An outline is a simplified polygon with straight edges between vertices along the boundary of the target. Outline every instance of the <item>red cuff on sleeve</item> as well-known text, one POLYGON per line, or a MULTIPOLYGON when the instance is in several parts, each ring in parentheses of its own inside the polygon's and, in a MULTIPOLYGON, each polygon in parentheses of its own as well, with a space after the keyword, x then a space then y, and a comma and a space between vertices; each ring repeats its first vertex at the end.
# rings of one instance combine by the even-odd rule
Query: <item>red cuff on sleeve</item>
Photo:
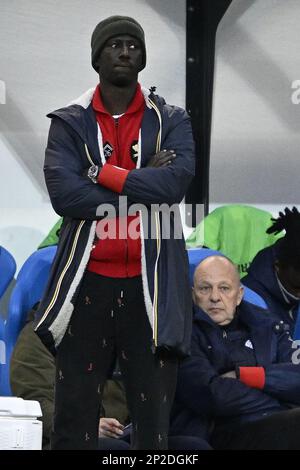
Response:
POLYGON ((115 166, 106 163, 102 168, 99 173, 98 178, 98 182, 103 186, 115 192, 120 193, 122 192, 129 170, 128 170, 115 166))
POLYGON ((244 383, 246 385, 253 388, 263 389, 265 384, 265 371, 263 367, 241 367, 239 368, 240 376, 240 381, 244 383))

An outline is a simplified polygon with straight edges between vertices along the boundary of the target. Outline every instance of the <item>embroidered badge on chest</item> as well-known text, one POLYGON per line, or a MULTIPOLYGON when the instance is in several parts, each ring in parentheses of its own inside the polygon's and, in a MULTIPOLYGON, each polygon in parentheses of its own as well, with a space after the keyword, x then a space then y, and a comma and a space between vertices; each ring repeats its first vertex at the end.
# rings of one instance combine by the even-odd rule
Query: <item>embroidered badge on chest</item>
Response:
POLYGON ((110 158, 113 152, 113 148, 111 144, 108 141, 104 143, 103 148, 104 156, 106 161, 110 158))
POLYGON ((132 142, 130 149, 130 153, 132 161, 136 164, 138 159, 138 149, 139 151, 138 141, 136 140, 132 142))

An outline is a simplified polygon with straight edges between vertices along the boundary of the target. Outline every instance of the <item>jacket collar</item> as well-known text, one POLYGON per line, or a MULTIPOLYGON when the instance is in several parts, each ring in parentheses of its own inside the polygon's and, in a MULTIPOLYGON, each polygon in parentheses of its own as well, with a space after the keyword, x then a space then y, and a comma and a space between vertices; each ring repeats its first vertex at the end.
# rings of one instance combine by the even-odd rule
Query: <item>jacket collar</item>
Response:
MULTIPOLYGON (((136 113, 145 107, 145 101, 143 93, 142 93, 140 84, 138 82, 136 89, 135 94, 132 100, 127 109, 123 114, 132 114, 136 113)), ((92 103, 93 109, 97 112, 111 117, 110 113, 106 109, 103 103, 100 84, 96 88, 92 99, 92 103)))
MULTIPOLYGON (((96 90, 99 85, 95 86, 97 87, 93 87, 84 92, 84 93, 77 98, 73 100, 61 109, 64 109, 74 105, 77 105, 83 108, 83 109, 87 109, 90 105, 92 101, 94 94, 96 90)), ((151 109, 151 105, 149 101, 149 97, 151 93, 152 92, 148 89, 138 84, 140 88, 144 98, 147 107, 151 109)))
MULTIPOLYGON (((275 320, 269 317, 266 311, 243 300, 238 308, 239 316, 242 323, 248 328, 250 337, 253 344, 256 357, 259 364, 263 365, 268 363, 271 361, 272 353, 271 349, 273 330, 276 324, 275 320)), ((207 327, 221 337, 221 328, 213 322, 209 316, 204 311, 198 307, 194 305, 194 318, 195 322, 207 329, 207 327)))
MULTIPOLYGON (((270 323, 275 324, 276 322, 275 320, 269 317, 265 310, 246 301, 242 300, 241 304, 237 309, 241 320, 249 329, 254 328, 259 328, 265 326, 270 325, 270 323)), ((194 318, 196 322, 203 322, 216 328, 220 328, 202 309, 194 305, 194 318)))
MULTIPOLYGON (((46 115, 50 118, 58 117, 66 122, 78 133, 82 140, 86 142, 88 140, 87 131, 87 127, 97 134, 97 123, 95 117, 95 111, 93 110, 92 103, 93 96, 96 88, 95 87, 88 90, 76 99, 71 102, 66 106, 58 109, 46 115)), ((145 100, 146 108, 144 115, 149 116, 147 110, 151 111, 152 107, 150 102, 150 98, 153 99, 154 97, 153 93, 149 90, 141 86, 140 89, 145 100)), ((159 107, 165 101, 161 98, 155 95, 156 103, 159 107)))

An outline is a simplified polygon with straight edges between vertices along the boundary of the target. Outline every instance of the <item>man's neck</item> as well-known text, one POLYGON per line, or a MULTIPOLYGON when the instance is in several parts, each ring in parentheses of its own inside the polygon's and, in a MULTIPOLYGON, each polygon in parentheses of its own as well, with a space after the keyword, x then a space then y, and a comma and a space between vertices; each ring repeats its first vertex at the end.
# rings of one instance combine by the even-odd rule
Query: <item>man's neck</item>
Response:
POLYGON ((134 97, 136 92, 137 82, 132 83, 126 87, 118 87, 111 84, 108 84, 101 80, 100 86, 101 94, 102 101, 105 108, 111 115, 117 115, 125 113, 130 104, 134 97))

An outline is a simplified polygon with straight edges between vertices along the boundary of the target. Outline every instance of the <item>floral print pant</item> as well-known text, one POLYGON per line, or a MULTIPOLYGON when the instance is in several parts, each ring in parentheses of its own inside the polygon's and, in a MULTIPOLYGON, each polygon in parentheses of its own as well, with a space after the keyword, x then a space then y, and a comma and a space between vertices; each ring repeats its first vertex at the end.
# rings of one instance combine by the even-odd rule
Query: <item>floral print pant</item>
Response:
POLYGON ((167 449, 168 441, 169 416, 175 392, 177 373, 177 358, 153 352, 152 332, 145 308, 141 277, 118 279, 104 277, 87 271, 83 279, 68 329, 58 349, 56 360, 55 410, 51 449, 98 449, 98 427, 102 394, 105 381, 111 372, 117 357, 125 386, 127 401, 133 425, 132 449, 167 449))

